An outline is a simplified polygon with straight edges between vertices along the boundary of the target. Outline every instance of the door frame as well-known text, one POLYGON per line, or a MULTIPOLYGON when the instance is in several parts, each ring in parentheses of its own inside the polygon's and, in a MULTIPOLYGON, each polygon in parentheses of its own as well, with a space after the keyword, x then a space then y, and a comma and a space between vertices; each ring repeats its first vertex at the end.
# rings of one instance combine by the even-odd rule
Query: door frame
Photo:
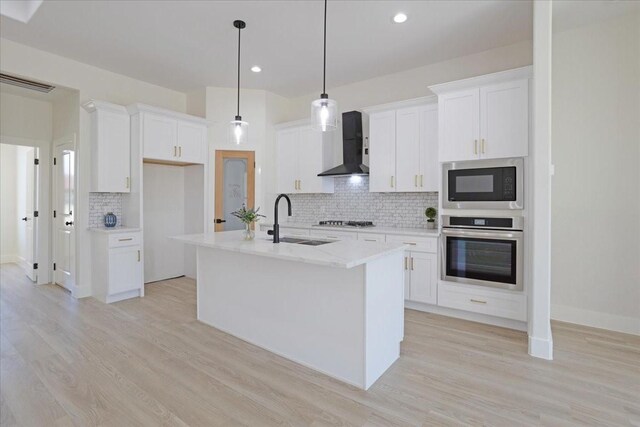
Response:
MULTIPOLYGON (((56 280, 55 273, 53 269, 53 265, 56 261, 57 233, 53 212, 56 206, 57 194, 57 176, 53 167, 51 169, 51 207, 50 211, 51 225, 50 229, 51 237, 51 260, 50 264, 51 278, 50 283, 55 284, 56 280)), ((53 147, 51 155, 51 160, 50 164, 52 165, 57 147, 70 143, 74 151, 74 205, 73 207, 75 211, 74 218, 77 218, 78 209, 78 155, 76 134, 74 133, 54 140, 52 144, 53 147)), ((74 235, 70 242, 73 246, 72 250, 76 255, 71 265, 74 288, 69 290, 73 295, 77 287, 77 240, 78 232, 74 227, 74 235)))
MULTIPOLYGON (((255 151, 243 150, 215 150, 215 172, 214 195, 214 218, 220 218, 222 215, 222 192, 220 187, 223 182, 223 157, 240 158, 247 159, 247 190, 248 208, 255 208, 255 151)), ((214 221, 214 232, 223 231, 224 224, 216 224, 214 221)))
POLYGON ((0 134, 0 143, 10 145, 32 147, 38 149, 39 169, 38 173, 37 192, 37 209, 39 213, 36 236, 37 251, 35 260, 38 264, 36 285, 40 285, 50 283, 52 273, 51 252, 51 226, 52 224, 50 212, 51 189, 50 185, 51 179, 51 166, 52 162, 51 149, 51 141, 10 136, 0 134))

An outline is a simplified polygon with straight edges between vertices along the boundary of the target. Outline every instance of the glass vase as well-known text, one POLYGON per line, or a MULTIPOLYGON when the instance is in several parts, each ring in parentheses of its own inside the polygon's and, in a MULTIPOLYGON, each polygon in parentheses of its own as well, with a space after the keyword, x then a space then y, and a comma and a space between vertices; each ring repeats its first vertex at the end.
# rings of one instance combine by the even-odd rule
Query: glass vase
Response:
POLYGON ((254 239, 255 235, 255 233, 252 227, 252 224, 250 223, 245 223, 244 240, 245 240, 249 241, 254 239))

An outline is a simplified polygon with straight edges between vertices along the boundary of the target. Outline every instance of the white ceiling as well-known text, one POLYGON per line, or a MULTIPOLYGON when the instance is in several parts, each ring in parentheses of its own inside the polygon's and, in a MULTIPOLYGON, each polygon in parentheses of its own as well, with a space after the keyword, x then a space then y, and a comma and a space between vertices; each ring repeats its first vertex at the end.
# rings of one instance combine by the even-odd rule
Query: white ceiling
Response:
MULTIPOLYGON (((287 96, 294 96, 321 91, 322 73, 322 1, 49 1, 43 4, 27 25, 2 16, 0 35, 5 38, 139 79, 181 91, 207 86, 235 86, 237 30, 231 26, 234 19, 244 19, 248 26, 243 32, 242 87, 268 90, 287 96), (258 75, 248 70, 255 64, 260 65, 264 71, 258 75)), ((476 1, 332 1, 328 5, 328 88, 531 39, 532 33, 532 5, 531 1, 476 1), (405 24, 392 24, 392 16, 399 11, 405 12, 409 18, 405 24)))

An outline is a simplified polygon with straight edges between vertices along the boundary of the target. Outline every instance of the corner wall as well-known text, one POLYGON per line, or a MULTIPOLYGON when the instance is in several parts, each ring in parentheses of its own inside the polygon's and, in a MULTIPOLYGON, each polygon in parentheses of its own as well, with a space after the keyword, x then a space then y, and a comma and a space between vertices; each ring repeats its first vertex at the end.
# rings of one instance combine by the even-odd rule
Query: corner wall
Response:
POLYGON ((552 153, 555 166, 552 208, 552 319, 636 334, 640 334, 640 13, 554 34, 553 39, 553 142, 552 153))

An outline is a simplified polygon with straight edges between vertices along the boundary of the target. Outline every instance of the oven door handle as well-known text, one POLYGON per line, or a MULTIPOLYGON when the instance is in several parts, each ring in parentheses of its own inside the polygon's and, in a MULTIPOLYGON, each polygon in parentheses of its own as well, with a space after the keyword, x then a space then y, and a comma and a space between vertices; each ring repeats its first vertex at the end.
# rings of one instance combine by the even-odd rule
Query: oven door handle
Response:
POLYGON ((504 239, 502 238, 521 239, 524 232, 520 231, 480 231, 472 230, 452 229, 442 228, 442 234, 451 236, 470 237, 480 237, 487 238, 504 239))

